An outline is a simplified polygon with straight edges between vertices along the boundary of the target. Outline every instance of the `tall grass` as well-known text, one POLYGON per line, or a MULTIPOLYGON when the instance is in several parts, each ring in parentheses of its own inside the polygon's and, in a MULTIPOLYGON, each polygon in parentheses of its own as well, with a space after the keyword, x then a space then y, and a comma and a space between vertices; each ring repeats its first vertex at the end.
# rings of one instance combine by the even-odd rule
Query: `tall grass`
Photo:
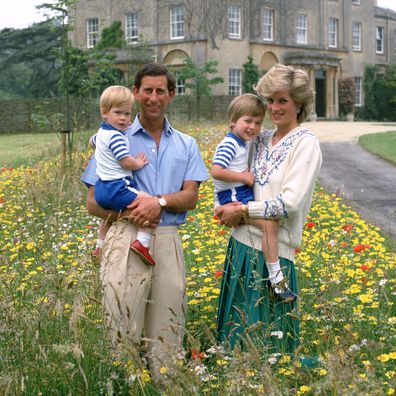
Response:
MULTIPOLYGON (((380 231, 366 223, 337 197, 328 195, 318 186, 309 218, 304 229, 303 243, 296 259, 300 284, 299 313, 302 329, 301 346, 294 356, 273 354, 262 342, 252 344, 248 349, 231 351, 215 343, 215 320, 223 263, 229 230, 222 227, 213 215, 213 184, 208 182, 201 185, 198 208, 189 214, 188 221, 180 230, 186 258, 189 306, 184 355, 175 356, 174 373, 163 371, 163 387, 176 395, 223 394, 259 395, 345 394, 360 395, 393 394, 396 388, 396 307, 396 261, 395 254, 386 247, 380 231), (303 357, 321 357, 320 366, 309 369, 300 363, 303 357)), ((146 368, 133 359, 133 354, 121 356, 112 349, 102 318, 98 263, 90 255, 94 246, 98 221, 87 214, 85 207, 85 188, 79 179, 91 152, 75 152, 65 174, 61 172, 58 158, 30 166, 0 172, 0 357, 0 394, 61 394, 86 395, 115 394, 158 395, 162 389, 153 383, 146 368)), ((214 126, 188 126, 183 129, 197 137, 206 162, 209 167, 215 145, 225 131, 224 125, 214 126)))

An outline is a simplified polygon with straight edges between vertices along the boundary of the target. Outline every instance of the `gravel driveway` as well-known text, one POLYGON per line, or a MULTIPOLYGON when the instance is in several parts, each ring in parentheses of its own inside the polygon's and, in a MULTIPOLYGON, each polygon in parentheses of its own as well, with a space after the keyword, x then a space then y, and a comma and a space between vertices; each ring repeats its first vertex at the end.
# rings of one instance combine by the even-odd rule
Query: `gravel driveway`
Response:
POLYGON ((363 149, 357 142, 358 136, 362 134, 396 130, 396 124, 386 124, 354 122, 308 122, 304 124, 319 137, 323 156, 323 163, 319 179, 328 193, 337 193, 368 222, 377 226, 387 235, 396 240, 396 166, 379 158, 363 149))

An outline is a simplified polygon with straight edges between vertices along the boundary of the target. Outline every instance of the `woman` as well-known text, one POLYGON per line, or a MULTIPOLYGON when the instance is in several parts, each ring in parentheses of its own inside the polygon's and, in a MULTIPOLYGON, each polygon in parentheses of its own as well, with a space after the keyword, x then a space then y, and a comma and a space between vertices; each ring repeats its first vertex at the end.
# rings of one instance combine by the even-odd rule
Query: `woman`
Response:
POLYGON ((252 339, 268 348, 268 352, 292 352, 298 344, 299 332, 299 324, 296 312, 297 302, 283 303, 273 291, 269 281, 269 276, 261 250, 261 237, 259 229, 245 223, 246 218, 256 218, 272 219, 279 222, 278 244, 280 259, 280 268, 287 279, 282 284, 298 296, 298 291, 294 259, 295 250, 300 244, 303 227, 310 207, 316 179, 322 163, 322 157, 317 137, 305 127, 300 126, 310 113, 314 95, 307 74, 302 70, 295 70, 291 67, 278 64, 270 69, 259 81, 256 87, 257 94, 265 98, 271 119, 276 128, 272 130, 262 132, 254 141, 251 166, 255 177, 254 192, 255 200, 246 205, 230 204, 218 207, 216 212, 223 224, 235 227, 229 242, 221 288, 218 315, 218 332, 220 341, 228 341, 232 348, 237 344, 250 343, 252 339))

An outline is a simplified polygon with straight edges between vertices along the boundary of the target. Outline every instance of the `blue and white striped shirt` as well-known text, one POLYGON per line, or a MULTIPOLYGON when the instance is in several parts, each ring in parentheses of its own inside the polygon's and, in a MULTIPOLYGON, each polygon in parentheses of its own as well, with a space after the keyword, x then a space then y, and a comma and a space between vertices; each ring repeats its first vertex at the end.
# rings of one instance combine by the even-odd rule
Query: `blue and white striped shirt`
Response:
POLYGON ((123 132, 117 130, 107 123, 102 122, 101 126, 96 134, 93 136, 92 141, 96 147, 95 156, 97 163, 97 174, 101 180, 106 181, 121 179, 128 176, 132 177, 132 171, 123 168, 118 161, 127 156, 130 156, 129 144, 128 140, 123 132))
MULTIPOLYGON (((226 168, 236 172, 242 172, 248 169, 248 156, 250 144, 243 141, 237 136, 230 131, 226 136, 217 146, 212 164, 221 166, 222 168, 226 168)), ((215 179, 213 179, 214 182, 215 192, 222 191, 244 185, 240 182, 226 182, 215 179)))

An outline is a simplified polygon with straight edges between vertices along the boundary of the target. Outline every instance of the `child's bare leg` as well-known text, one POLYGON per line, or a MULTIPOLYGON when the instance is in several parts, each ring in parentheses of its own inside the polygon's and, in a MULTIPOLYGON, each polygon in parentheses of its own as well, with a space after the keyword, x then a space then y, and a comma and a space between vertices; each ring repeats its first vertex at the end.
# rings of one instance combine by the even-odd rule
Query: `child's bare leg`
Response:
POLYGON ((95 250, 93 253, 94 256, 97 257, 100 255, 103 248, 105 238, 108 231, 111 225, 111 223, 107 221, 103 220, 102 221, 98 230, 98 237, 95 250))

